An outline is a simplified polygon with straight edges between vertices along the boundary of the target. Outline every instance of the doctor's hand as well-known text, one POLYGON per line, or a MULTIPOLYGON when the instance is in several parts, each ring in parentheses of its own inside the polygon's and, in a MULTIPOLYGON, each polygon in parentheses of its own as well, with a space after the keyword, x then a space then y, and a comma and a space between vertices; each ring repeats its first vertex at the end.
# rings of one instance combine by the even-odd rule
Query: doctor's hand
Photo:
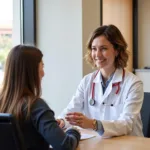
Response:
POLYGON ((56 119, 57 122, 60 128, 64 128, 65 124, 64 120, 62 119, 56 119))
POLYGON ((77 112, 71 112, 67 114, 65 118, 71 125, 79 126, 83 128, 93 128, 93 119, 90 119, 86 117, 86 116, 81 113, 77 112))

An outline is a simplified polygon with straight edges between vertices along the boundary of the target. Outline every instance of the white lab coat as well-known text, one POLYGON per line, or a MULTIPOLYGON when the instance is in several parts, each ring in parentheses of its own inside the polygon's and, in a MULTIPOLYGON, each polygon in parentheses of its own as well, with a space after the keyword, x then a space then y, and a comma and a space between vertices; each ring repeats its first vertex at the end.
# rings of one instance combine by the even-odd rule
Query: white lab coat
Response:
POLYGON ((121 69, 116 69, 115 73, 104 94, 103 93, 101 82, 102 82, 100 76, 100 71, 95 78, 94 78, 96 71, 85 76, 81 81, 75 94, 70 102, 67 107, 61 114, 58 118, 64 118, 67 112, 80 112, 84 113, 87 117, 99 120, 101 120, 104 130, 104 132, 102 136, 107 137, 117 136, 124 135, 128 135, 126 134, 132 135, 143 136, 142 129, 142 125, 140 113, 143 101, 143 85, 139 78, 132 73, 126 70, 125 71, 125 75, 123 80, 123 70, 121 69), (92 96, 91 94, 91 90, 92 82, 95 82, 95 85, 94 98, 96 102, 94 106, 91 106, 89 102, 92 96), (120 85, 120 90, 118 94, 115 93, 117 89, 117 86, 112 87, 112 84, 117 82, 121 82, 120 85), (113 104, 113 106, 109 105, 113 104), (102 103, 104 102, 105 104, 102 103))

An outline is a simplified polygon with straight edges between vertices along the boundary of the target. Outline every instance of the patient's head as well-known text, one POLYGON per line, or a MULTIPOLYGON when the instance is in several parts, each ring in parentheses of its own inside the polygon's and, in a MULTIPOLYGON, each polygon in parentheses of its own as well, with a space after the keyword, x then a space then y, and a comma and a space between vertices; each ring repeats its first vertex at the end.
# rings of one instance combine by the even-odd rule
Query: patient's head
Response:
MULTIPOLYGON (((41 80, 44 75, 43 67, 43 63, 42 59, 43 55, 41 51, 37 48, 33 46, 23 45, 17 45, 11 49, 8 55, 5 66, 4 79, 3 81, 1 95, 0 100, 2 100, 1 104, 5 105, 5 109, 7 110, 8 106, 13 109, 13 106, 18 104, 18 102, 23 103, 24 99, 22 98, 26 97, 33 97, 29 100, 34 99, 40 97, 41 91, 41 80)), ((4 105, 3 108, 4 110, 4 105)))

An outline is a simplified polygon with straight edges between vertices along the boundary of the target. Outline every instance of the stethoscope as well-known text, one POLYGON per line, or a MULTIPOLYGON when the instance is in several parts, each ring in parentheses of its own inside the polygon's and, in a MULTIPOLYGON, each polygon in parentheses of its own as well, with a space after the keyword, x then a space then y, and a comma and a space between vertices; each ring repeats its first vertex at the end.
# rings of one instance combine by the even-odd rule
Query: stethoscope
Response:
MULTIPOLYGON (((96 102, 94 98, 94 95, 95 91, 94 93, 95 89, 95 84, 93 81, 92 86, 92 91, 91 92, 92 94, 92 98, 90 100, 90 105, 93 106, 94 106, 96 102)), ((118 86, 117 87, 117 89, 115 93, 118 94, 120 90, 120 83, 122 82, 116 82, 118 83, 113 83, 112 87, 118 86)), ((125 71, 123 68, 123 72, 122 76, 123 80, 125 75, 125 71)), ((93 79, 94 80, 96 77, 99 71, 100 70, 98 70, 93 79)), ((105 105, 109 105, 104 103, 104 101, 102 104, 105 105)), ((113 106, 113 104, 111 104, 108 106, 113 106)))

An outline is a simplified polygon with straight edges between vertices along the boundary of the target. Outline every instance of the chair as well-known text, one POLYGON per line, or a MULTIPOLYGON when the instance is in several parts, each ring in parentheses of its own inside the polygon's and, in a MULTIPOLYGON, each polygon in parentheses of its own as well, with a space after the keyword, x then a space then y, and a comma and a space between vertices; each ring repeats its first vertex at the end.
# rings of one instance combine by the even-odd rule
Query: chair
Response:
POLYGON ((143 124, 143 132, 145 137, 150 137, 150 93, 144 92, 144 99, 141 111, 141 117, 143 124))
POLYGON ((4 113, 0 113, 0 150, 26 150, 21 132, 17 123, 15 120, 15 118, 10 114, 4 113))

